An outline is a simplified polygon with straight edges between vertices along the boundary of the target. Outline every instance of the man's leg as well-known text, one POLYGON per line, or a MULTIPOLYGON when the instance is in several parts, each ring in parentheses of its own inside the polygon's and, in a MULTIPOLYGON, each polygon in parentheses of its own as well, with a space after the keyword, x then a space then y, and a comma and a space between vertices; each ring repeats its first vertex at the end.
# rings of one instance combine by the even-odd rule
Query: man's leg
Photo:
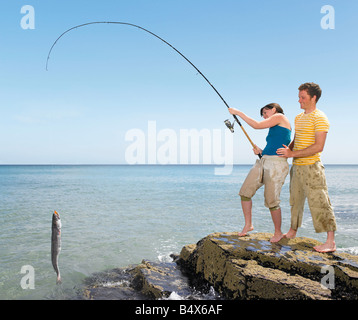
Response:
POLYGON ((287 238, 292 239, 296 237, 297 229, 301 226, 302 222, 304 207, 305 200, 306 198, 304 188, 301 182, 303 174, 304 166, 293 165, 291 168, 290 177, 290 194, 291 216, 291 225, 290 229, 284 236, 287 238))
POLYGON ((329 198, 325 175, 324 168, 320 161, 309 167, 310 171, 309 177, 312 179, 307 179, 306 183, 307 183, 309 189, 307 193, 308 202, 315 230, 318 233, 323 232, 327 232, 327 239, 324 244, 314 247, 315 250, 321 252, 332 252, 336 250, 334 233, 336 230, 336 222, 333 209, 329 198))

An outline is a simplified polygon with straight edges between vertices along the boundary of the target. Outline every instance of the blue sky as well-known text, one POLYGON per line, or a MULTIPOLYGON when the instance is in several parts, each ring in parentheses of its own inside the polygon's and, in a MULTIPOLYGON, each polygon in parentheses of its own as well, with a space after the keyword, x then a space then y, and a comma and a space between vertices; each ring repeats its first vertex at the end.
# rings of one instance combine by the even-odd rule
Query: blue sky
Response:
MULTIPOLYGON (((51 55, 47 72, 45 68, 47 55, 52 44, 61 33, 73 26, 92 21, 121 21, 139 25, 159 35, 187 56, 205 75, 230 105, 257 119, 261 107, 270 102, 279 102, 292 124, 296 114, 301 112, 298 102, 298 86, 304 82, 318 82, 324 92, 317 106, 327 114, 331 127, 322 159, 327 164, 358 163, 356 111, 357 105, 356 91, 358 87, 358 49, 357 30, 358 2, 354 0, 279 0, 273 1, 209 0, 173 1, 165 0, 71 1, 63 0, 39 1, 3 0, 0 14, 0 164, 126 164, 125 153, 130 143, 124 139, 127 132, 135 128, 147 133, 149 121, 155 121, 157 130, 169 129, 179 133, 181 129, 218 129, 227 130, 222 121, 231 117, 221 100, 200 75, 180 56, 159 40, 136 28, 113 25, 95 25, 77 29, 65 35, 56 45, 51 55), (23 29, 19 23, 24 16, 20 11, 24 5, 31 5, 35 11, 35 29, 23 29), (334 7, 335 29, 324 30, 321 26, 321 19, 326 15, 320 11, 325 4, 334 7)), ((238 128, 234 134, 234 163, 249 164, 256 160, 243 133, 238 128)), ((243 123, 252 140, 261 147, 265 145, 266 130, 255 131, 243 123)))

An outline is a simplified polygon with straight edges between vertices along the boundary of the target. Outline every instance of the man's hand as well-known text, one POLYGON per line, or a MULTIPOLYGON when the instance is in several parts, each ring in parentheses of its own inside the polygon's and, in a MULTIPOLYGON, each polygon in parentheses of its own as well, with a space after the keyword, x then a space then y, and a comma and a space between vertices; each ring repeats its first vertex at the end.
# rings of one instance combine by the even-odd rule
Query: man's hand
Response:
POLYGON ((281 148, 277 149, 276 153, 279 155, 277 156, 289 158, 293 157, 293 153, 291 149, 287 146, 283 144, 283 148, 281 148))

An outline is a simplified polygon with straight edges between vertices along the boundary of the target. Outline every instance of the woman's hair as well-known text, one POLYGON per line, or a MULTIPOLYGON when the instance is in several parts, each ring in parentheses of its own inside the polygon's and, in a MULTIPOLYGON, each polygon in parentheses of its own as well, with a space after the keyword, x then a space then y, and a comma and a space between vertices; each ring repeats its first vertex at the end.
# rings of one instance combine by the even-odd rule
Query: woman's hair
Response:
POLYGON ((277 113, 279 113, 284 114, 283 110, 279 104, 275 103, 271 103, 269 104, 268 104, 260 109, 260 115, 263 116, 263 110, 266 109, 271 109, 275 108, 277 113))

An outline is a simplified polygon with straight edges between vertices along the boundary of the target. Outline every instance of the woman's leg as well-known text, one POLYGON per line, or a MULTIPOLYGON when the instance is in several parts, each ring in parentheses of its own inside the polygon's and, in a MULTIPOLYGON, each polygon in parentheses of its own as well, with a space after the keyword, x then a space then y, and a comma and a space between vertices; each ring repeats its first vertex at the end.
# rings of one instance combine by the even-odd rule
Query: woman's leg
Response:
POLYGON ((279 241, 283 238, 283 234, 281 230, 281 208, 278 208, 274 209, 270 209, 271 214, 273 223, 274 225, 274 235, 270 240, 270 242, 274 243, 279 241))
POLYGON ((243 197, 241 197, 241 203, 245 221, 245 224, 242 230, 238 235, 241 236, 246 236, 247 234, 247 232, 252 231, 254 228, 252 222, 252 200, 250 199, 246 199, 243 197))

